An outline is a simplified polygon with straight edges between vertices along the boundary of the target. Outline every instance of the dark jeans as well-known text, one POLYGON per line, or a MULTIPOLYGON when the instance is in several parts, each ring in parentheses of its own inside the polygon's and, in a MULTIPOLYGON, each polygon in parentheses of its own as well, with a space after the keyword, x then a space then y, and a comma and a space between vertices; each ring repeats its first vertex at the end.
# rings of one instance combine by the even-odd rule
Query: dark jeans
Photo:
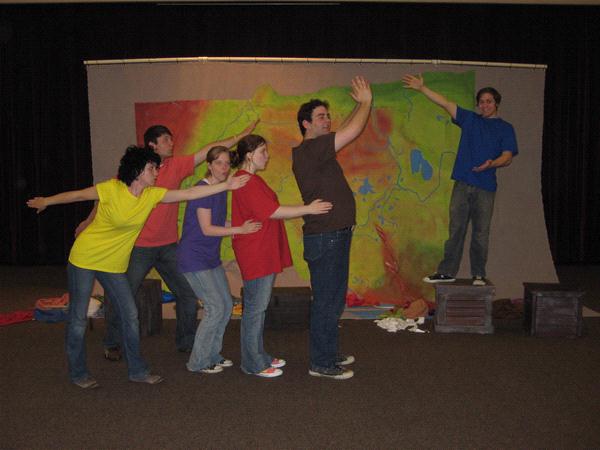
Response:
POLYGON ((472 186, 460 181, 456 181, 453 188, 449 213, 449 237, 444 246, 444 257, 437 268, 439 273, 454 277, 459 269, 462 256, 465 238, 469 222, 472 226, 472 235, 470 249, 471 275, 485 277, 488 251, 489 234, 494 205, 495 193, 472 186))
MULTIPOLYGON (((127 273, 127 277, 134 297, 139 287, 151 268, 155 267, 157 271, 175 296, 177 321, 176 328, 176 347, 181 350, 187 350, 192 349, 197 327, 197 298, 185 277, 178 271, 176 254, 177 244, 170 244, 165 246, 153 247, 134 247, 131 254, 127 273)), ((119 318, 117 314, 110 313, 105 317, 106 327, 106 334, 103 341, 105 348, 118 347, 121 341, 119 330, 119 318)), ((114 312, 114 307, 109 310, 114 312)))
POLYGON ((334 368, 336 357, 338 353, 338 323, 344 309, 348 284, 350 247, 352 236, 352 228, 347 228, 324 233, 304 235, 304 258, 308 264, 311 276, 312 299, 311 308, 310 335, 310 365, 312 369, 334 368))

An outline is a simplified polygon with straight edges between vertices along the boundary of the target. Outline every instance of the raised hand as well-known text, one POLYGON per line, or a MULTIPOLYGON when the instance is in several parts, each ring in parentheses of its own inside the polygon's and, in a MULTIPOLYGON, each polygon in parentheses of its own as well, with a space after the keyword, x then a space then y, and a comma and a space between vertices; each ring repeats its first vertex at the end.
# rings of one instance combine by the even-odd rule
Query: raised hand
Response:
POLYGON ((227 187, 227 190, 234 190, 238 189, 242 187, 249 181, 251 175, 247 175, 235 176, 231 173, 225 182, 227 187))
POLYGON ((26 203, 29 208, 32 208, 37 210, 37 214, 41 213, 47 206, 45 199, 45 197, 35 197, 35 198, 28 200, 26 203))
POLYGON ((421 75, 416 76, 410 75, 405 75, 402 79, 403 84, 404 82, 404 87, 407 88, 416 90, 420 91, 423 87, 424 83, 423 79, 421 75))
POLYGON ((259 231, 262 227, 262 223, 251 220, 246 220, 241 226, 241 233, 239 234, 250 234, 259 231))
POLYGON ((372 94, 369 83, 364 77, 360 76, 355 76, 351 82, 352 90, 350 94, 353 99, 358 103, 370 103, 372 100, 372 94))
POLYGON ((310 214, 314 215, 318 215, 327 213, 332 209, 333 205, 331 202, 327 202, 320 199, 316 199, 309 204, 310 214))

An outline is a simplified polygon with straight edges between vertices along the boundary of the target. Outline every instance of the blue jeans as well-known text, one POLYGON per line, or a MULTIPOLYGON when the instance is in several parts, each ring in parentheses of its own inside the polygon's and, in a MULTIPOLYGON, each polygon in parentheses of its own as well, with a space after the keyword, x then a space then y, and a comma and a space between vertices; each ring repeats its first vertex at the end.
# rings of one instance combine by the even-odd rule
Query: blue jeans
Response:
POLYGON ((85 334, 88 322, 87 313, 94 280, 96 278, 113 301, 114 306, 121 318, 121 331, 123 338, 123 349, 128 368, 128 375, 130 379, 143 379, 149 372, 147 365, 140 354, 139 328, 137 311, 128 281, 124 273, 110 273, 79 268, 69 263, 68 268, 69 304, 68 319, 66 331, 66 350, 69 368, 69 378, 74 382, 86 379, 89 375, 86 362, 85 334))
MULTIPOLYGON (((174 295, 176 302, 176 347, 180 350, 187 350, 192 348, 197 327, 197 298, 185 277, 178 271, 176 254, 177 244, 170 244, 165 246, 153 247, 134 247, 131 254, 127 274, 132 291, 135 296, 142 282, 152 267, 156 269, 174 295)), ((115 314, 109 314, 105 317, 106 327, 106 334, 103 341, 105 348, 118 347, 120 343, 119 324, 119 317, 115 314)))
POLYGON ((489 235, 494 204, 495 192, 487 191, 460 181, 455 181, 450 204, 449 217, 449 237, 444 246, 444 258, 439 264, 437 272, 454 277, 458 272, 462 256, 465 238, 469 222, 472 226, 472 236, 470 248, 471 275, 485 277, 488 249, 489 235))
POLYGON ((186 367, 191 371, 197 371, 219 363, 224 359, 220 353, 225 330, 230 318, 233 304, 228 283, 223 266, 219 266, 213 269, 202 271, 183 273, 197 297, 202 299, 204 306, 204 314, 196 333, 193 349, 186 367))
POLYGON ((269 303, 274 282, 275 274, 271 274, 257 279, 243 281, 244 290, 243 297, 243 310, 241 322, 241 368, 243 372, 250 374, 256 374, 270 367, 273 357, 264 351, 263 338, 265 313, 269 303))
POLYGON ((352 237, 352 228, 347 228, 330 232, 304 235, 304 257, 310 270, 312 294, 310 330, 310 361, 311 369, 321 369, 334 368, 336 357, 338 353, 338 323, 344 309, 348 286, 350 249, 352 237))

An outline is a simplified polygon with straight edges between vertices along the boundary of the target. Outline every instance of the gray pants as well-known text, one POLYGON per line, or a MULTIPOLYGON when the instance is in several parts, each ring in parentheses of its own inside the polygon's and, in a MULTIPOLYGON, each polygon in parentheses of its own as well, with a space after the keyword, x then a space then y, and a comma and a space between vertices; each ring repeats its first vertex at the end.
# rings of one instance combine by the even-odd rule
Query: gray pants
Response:
POLYGON ((449 237, 444 246, 444 258, 439 264, 437 272, 454 277, 458 272, 462 256, 465 238, 469 222, 472 226, 472 235, 470 249, 471 275, 485 277, 488 249, 489 235, 494 204, 495 192, 487 191, 457 180, 454 185, 450 204, 449 217, 449 237))

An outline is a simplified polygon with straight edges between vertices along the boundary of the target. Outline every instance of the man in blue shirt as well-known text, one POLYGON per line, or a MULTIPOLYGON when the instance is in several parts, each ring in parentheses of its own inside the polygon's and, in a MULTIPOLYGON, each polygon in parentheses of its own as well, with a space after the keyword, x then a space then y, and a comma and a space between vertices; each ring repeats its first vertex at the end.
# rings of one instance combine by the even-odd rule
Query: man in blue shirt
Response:
POLYGON ((498 107, 501 101, 501 96, 496 89, 489 87, 479 90, 476 97, 480 115, 464 109, 426 86, 421 76, 405 75, 402 80, 406 88, 414 89, 424 94, 429 100, 445 109, 462 131, 452 176, 455 181, 450 204, 449 219, 449 237, 444 246, 444 257, 438 266, 437 272, 424 278, 423 281, 430 283, 453 282, 460 265, 467 227, 470 221, 472 228, 472 236, 470 248, 471 272, 473 279, 473 285, 486 286, 486 267, 489 236, 495 193, 497 188, 496 175, 496 168, 505 167, 511 164, 513 156, 519 154, 514 130, 511 124, 498 117, 498 107))

